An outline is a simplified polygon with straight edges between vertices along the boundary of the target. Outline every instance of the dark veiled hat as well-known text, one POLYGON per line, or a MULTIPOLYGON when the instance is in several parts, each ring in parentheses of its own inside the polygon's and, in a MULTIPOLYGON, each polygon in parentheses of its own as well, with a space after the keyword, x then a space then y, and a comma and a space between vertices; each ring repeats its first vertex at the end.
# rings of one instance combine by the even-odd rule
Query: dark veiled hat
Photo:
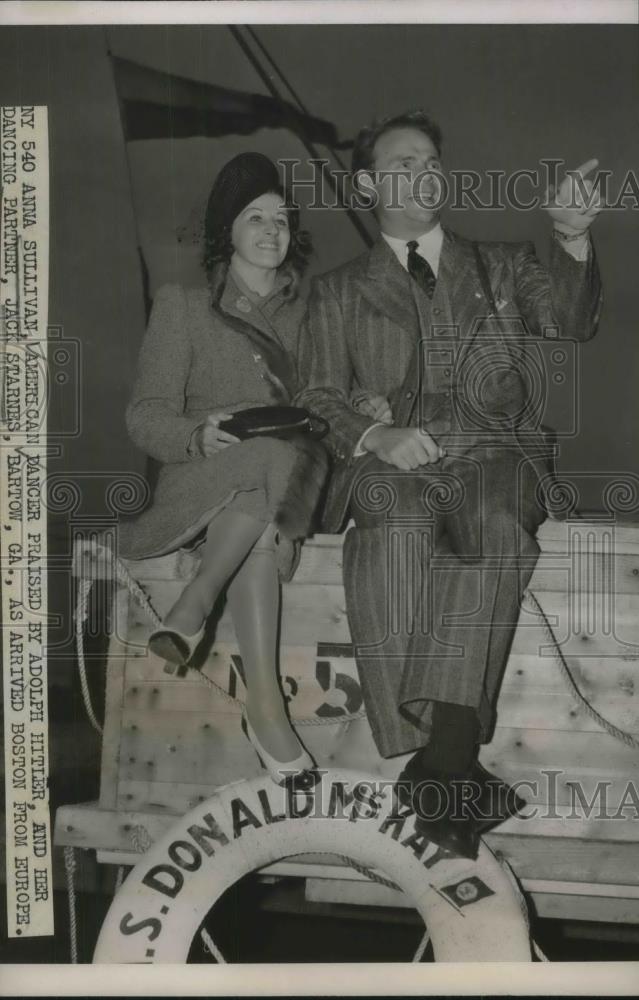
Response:
POLYGON ((266 193, 284 194, 277 167, 267 156, 256 152, 248 152, 237 155, 222 168, 215 181, 208 200, 205 219, 205 227, 207 231, 214 231, 223 228, 230 228, 241 211, 255 199, 266 193))

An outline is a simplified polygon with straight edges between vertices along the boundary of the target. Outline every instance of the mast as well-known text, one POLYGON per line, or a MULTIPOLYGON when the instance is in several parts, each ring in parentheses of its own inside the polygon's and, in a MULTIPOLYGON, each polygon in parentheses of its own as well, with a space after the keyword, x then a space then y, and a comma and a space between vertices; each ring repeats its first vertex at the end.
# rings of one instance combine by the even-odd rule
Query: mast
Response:
MULTIPOLYGON (((299 134, 300 138, 311 158, 319 161, 323 177, 326 181, 357 232, 367 247, 372 246, 373 241, 371 236, 359 217, 351 207, 346 204, 339 194, 336 183, 330 171, 322 160, 316 147, 305 135, 299 134)), ((276 85, 261 64, 257 56, 252 50, 240 32, 239 27, 235 25, 228 25, 229 29, 235 40, 270 93, 278 101, 284 100, 276 85)), ((266 59, 284 83, 296 104, 304 114, 310 114, 297 94, 253 30, 249 26, 244 26, 266 59)), ((333 157, 338 163, 342 169, 346 170, 345 165, 333 147, 327 146, 333 157)))

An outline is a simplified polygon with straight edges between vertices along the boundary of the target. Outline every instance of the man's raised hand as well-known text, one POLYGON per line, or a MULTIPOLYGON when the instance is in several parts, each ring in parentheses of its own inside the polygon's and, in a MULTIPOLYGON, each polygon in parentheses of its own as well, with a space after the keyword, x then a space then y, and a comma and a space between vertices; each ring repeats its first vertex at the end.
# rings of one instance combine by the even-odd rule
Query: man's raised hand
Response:
POLYGON ((554 221, 556 228, 569 234, 585 233, 602 209, 601 197, 592 180, 587 177, 598 167, 599 160, 594 158, 587 161, 572 171, 568 171, 558 188, 551 185, 547 192, 545 208, 554 221))
POLYGON ((379 459, 397 468, 407 471, 438 462, 445 453, 428 433, 417 428, 398 428, 383 426, 375 426, 367 433, 362 442, 362 448, 366 451, 374 453, 379 459))

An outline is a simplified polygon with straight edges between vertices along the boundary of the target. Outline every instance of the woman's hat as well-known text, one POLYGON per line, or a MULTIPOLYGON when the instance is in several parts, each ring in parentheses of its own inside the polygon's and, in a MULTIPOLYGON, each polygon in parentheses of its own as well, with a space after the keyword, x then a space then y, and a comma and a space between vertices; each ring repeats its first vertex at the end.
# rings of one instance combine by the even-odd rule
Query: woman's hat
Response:
POLYGON ((237 155, 222 168, 215 181, 208 200, 205 221, 206 232, 222 228, 230 228, 241 211, 254 200, 264 194, 273 192, 283 195, 283 190, 278 171, 274 163, 265 155, 255 152, 248 152, 237 155))

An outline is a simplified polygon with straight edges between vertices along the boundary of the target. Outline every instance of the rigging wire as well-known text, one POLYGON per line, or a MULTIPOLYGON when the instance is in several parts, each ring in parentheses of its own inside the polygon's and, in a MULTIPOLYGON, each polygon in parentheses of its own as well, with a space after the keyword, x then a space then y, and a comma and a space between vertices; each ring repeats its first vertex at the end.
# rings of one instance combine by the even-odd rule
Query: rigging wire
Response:
MULTIPOLYGON (((372 237, 355 212, 343 201, 338 192, 337 185, 330 171, 326 169, 326 164, 322 162, 315 145, 301 131, 298 135, 311 158, 320 162, 322 175, 342 205, 350 221, 367 247, 371 247, 373 242, 372 237)), ((239 31, 238 25, 228 25, 229 30, 240 48, 270 93, 276 100, 283 101, 282 96, 277 87, 239 31)), ((296 96, 297 104, 301 107, 300 99, 296 96)), ((290 92, 294 94, 290 85, 286 84, 290 92)), ((269 62, 273 65, 272 61, 269 56, 269 62)), ((335 155, 333 150, 330 151, 335 155)))

